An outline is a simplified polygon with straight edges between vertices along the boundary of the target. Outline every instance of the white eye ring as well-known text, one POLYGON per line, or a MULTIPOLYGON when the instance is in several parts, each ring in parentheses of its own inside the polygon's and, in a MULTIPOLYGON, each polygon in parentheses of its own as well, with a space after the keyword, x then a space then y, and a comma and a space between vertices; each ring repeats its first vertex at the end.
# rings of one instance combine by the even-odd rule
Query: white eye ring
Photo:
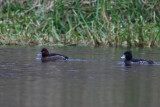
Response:
POLYGON ((123 59, 127 56, 124 55, 120 58, 123 59))

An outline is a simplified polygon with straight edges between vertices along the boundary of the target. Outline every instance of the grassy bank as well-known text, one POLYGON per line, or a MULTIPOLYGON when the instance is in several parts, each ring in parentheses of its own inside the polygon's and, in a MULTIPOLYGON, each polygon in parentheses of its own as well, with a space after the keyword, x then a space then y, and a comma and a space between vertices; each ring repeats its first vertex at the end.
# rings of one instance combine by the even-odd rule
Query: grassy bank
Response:
POLYGON ((145 47, 160 46, 160 0, 102 0, 101 1, 97 0, 42 0, 13 0, 11 1, 4 1, 1 3, 0 18, 0 43, 3 44, 66 44, 75 44, 96 45, 100 45, 117 46, 121 45, 132 46, 145 47))

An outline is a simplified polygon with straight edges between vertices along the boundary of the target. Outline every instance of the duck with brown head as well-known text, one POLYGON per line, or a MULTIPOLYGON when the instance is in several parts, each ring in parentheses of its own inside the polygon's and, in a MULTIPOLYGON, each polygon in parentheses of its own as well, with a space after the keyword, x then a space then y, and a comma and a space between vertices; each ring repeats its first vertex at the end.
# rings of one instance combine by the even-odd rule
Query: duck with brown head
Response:
POLYGON ((42 48, 41 53, 42 54, 41 59, 42 62, 51 61, 62 60, 66 60, 69 58, 67 56, 55 53, 49 53, 49 52, 46 48, 42 48))

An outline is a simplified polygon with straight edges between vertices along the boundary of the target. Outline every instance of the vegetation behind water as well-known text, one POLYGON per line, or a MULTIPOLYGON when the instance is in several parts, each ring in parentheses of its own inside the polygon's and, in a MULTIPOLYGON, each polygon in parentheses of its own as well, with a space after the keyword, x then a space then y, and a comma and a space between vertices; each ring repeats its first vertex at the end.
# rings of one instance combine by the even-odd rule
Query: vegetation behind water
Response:
POLYGON ((101 45, 116 46, 123 45, 130 46, 147 47, 156 46, 160 45, 160 0, 11 0, 2 0, 0 4, 1 8, 0 13, 0 43, 3 44, 74 44, 97 45, 101 45))

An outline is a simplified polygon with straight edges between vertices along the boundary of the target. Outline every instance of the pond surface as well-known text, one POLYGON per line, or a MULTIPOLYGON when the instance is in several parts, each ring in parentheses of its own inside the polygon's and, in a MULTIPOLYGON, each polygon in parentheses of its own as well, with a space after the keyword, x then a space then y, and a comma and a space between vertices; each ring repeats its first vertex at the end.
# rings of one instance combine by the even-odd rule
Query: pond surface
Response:
POLYGON ((131 48, 113 48, 99 47, 95 48, 91 47, 48 47, 48 51, 64 54, 70 57, 72 59, 68 61, 61 61, 42 63, 37 55, 40 51, 42 47, 36 46, 28 47, 30 46, 1 46, 0 49, 0 107, 159 107, 160 105, 160 48, 146 48, 142 49, 138 48, 132 48, 133 54, 136 57, 140 57, 154 60, 158 63, 155 65, 128 66, 124 66, 123 62, 120 58, 125 51, 131 48))

